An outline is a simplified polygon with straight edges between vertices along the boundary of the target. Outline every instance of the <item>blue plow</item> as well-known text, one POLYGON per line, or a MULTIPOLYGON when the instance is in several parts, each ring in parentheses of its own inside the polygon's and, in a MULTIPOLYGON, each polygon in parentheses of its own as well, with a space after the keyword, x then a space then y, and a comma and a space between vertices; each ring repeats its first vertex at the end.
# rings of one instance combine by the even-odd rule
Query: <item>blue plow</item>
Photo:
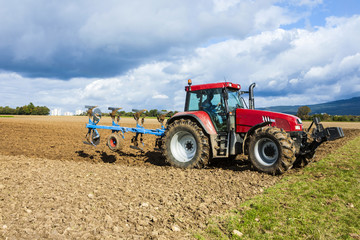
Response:
POLYGON ((111 151, 118 151, 122 149, 121 143, 121 139, 125 139, 125 132, 131 132, 136 133, 131 140, 132 144, 130 147, 137 150, 143 151, 142 145, 144 147, 143 138, 143 134, 149 134, 154 135, 160 137, 156 139, 155 150, 160 150, 161 144, 160 138, 164 135, 165 131, 164 122, 166 116, 169 112, 158 111, 158 115, 157 119, 161 124, 161 128, 157 129, 147 129, 143 127, 144 119, 146 117, 142 117, 140 124, 139 122, 141 115, 147 109, 139 110, 133 109, 134 114, 134 118, 136 121, 136 127, 123 127, 119 125, 120 117, 118 113, 119 108, 109 107, 108 109, 112 111, 110 115, 112 119, 112 126, 98 125, 101 118, 101 113, 100 109, 96 108, 98 106, 84 106, 88 109, 87 114, 89 118, 88 124, 86 124, 86 128, 88 128, 88 132, 85 137, 86 139, 85 143, 96 147, 100 142, 100 135, 97 129, 107 129, 112 131, 107 140, 107 145, 111 151), (139 147, 139 143, 141 144, 139 147))

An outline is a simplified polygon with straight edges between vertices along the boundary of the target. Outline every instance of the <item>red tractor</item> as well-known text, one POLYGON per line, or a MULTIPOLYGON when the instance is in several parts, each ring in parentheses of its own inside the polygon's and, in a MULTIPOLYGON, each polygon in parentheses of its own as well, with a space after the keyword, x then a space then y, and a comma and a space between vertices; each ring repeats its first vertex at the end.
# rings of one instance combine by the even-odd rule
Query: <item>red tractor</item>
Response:
POLYGON ((304 166, 310 162, 314 155, 317 147, 325 141, 335 140, 345 135, 340 127, 324 128, 316 117, 308 130, 304 130, 301 118, 291 115, 267 111, 255 110, 254 105, 253 89, 255 84, 251 84, 248 91, 240 91, 240 85, 228 82, 197 85, 192 85, 191 80, 185 88, 186 94, 186 99, 184 112, 178 113, 168 120, 164 135, 157 141, 157 145, 162 149, 167 162, 176 167, 187 168, 200 168, 206 166, 210 160, 216 158, 235 159, 238 154, 247 154, 251 163, 257 170, 272 174, 282 174, 294 165, 304 166), (245 93, 249 94, 249 108, 241 95, 245 93), (314 123, 316 127, 310 130, 314 123))

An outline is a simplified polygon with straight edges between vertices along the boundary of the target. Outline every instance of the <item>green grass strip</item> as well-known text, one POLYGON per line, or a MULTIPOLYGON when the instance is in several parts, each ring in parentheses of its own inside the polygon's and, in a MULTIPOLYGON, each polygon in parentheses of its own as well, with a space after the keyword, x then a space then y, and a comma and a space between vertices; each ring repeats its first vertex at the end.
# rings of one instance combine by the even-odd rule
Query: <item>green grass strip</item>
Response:
POLYGON ((13 118, 15 116, 9 115, 0 115, 0 118, 13 118))
POLYGON ((282 179, 279 184, 265 190, 263 194, 243 203, 239 208, 226 215, 211 219, 206 231, 194 236, 199 239, 360 239, 360 136, 318 162, 310 164, 300 172, 282 179))

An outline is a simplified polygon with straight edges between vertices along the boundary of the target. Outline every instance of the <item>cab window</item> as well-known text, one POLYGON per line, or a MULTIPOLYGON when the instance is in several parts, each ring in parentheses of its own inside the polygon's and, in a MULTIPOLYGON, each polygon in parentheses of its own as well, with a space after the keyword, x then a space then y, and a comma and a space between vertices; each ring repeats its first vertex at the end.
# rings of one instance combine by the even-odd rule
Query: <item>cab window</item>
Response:
POLYGON ((244 108, 243 102, 239 100, 238 91, 230 91, 232 90, 228 91, 228 106, 229 112, 235 111, 236 108, 244 108))
POLYGON ((196 111, 200 110, 201 97, 202 97, 200 92, 190 92, 188 105, 188 109, 186 110, 191 111, 196 111))

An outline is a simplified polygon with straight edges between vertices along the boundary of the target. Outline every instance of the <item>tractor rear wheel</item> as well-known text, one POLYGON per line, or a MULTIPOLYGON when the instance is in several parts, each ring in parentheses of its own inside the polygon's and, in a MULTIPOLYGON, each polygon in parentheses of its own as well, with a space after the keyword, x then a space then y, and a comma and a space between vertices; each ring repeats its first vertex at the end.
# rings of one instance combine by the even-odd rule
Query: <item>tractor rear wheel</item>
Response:
POLYGON ((254 167, 259 171, 260 171, 272 174, 281 174, 285 172, 292 167, 295 160, 295 148, 293 140, 290 137, 284 130, 273 127, 268 126, 257 129, 250 139, 249 148, 249 159, 254 167))
POLYGON ((108 137, 107 142, 107 146, 108 146, 110 150, 115 152, 121 150, 122 147, 121 142, 121 138, 119 134, 114 132, 115 133, 111 133, 108 137))
POLYGON ((205 134, 202 128, 201 128, 194 122, 188 119, 179 119, 181 120, 176 120, 168 126, 163 139, 164 141, 164 155, 168 163, 173 166, 183 168, 201 168, 207 165, 210 156, 209 139, 205 134))

